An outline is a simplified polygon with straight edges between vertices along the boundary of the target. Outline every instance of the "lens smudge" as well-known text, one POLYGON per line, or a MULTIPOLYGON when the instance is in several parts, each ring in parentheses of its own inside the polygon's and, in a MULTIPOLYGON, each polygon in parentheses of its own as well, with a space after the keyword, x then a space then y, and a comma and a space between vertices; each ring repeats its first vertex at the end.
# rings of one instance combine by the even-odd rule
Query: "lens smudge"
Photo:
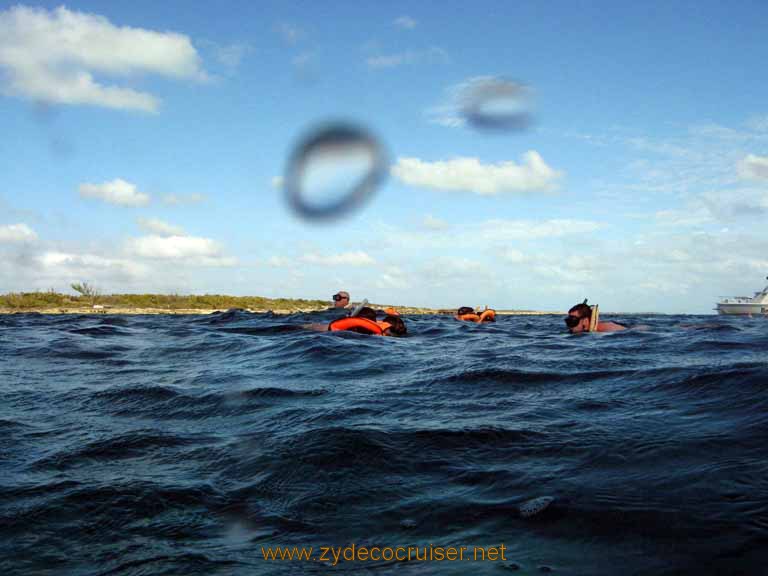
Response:
POLYGON ((532 90, 525 85, 497 77, 484 77, 477 79, 465 87, 459 95, 459 105, 462 115, 469 124, 479 129, 492 130, 524 130, 531 124, 531 110, 532 90))
POLYGON ((297 145, 287 164, 284 180, 284 189, 289 205, 301 217, 308 220, 334 220, 361 206, 384 181, 387 171, 386 153, 378 140, 362 127, 349 123, 339 122, 325 125, 310 131, 297 145))

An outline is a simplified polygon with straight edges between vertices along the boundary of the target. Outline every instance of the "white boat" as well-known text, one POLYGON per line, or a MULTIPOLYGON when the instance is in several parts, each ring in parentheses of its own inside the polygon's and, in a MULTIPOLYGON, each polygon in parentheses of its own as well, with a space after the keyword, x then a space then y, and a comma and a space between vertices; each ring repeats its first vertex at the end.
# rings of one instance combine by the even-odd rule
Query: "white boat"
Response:
POLYGON ((762 291, 756 292, 753 297, 735 297, 725 298, 718 302, 716 309, 719 314, 726 315, 739 315, 768 314, 768 285, 762 291))

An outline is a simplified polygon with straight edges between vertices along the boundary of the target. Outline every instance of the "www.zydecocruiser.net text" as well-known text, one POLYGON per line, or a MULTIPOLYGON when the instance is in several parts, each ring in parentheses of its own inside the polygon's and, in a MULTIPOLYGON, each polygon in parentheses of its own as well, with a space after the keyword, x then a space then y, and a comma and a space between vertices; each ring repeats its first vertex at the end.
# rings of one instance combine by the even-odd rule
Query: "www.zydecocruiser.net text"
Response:
POLYGON ((426 562, 431 561, 439 562, 446 561, 452 562, 467 561, 506 561, 505 553, 508 548, 504 545, 484 547, 474 546, 454 546, 450 547, 430 545, 424 546, 360 546, 352 544, 345 546, 330 546, 308 547, 301 546, 287 547, 278 546, 268 547, 261 546, 262 559, 272 561, 315 561, 327 563, 334 566, 342 562, 395 561, 407 562, 418 561, 426 562))

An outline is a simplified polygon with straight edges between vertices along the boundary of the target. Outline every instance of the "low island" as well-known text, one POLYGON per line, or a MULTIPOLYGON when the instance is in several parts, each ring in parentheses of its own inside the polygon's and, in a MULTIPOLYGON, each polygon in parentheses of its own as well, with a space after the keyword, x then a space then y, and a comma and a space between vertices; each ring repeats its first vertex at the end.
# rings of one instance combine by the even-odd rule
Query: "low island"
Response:
MULTIPOLYGON (((209 314, 235 308, 257 313, 271 312, 277 314, 306 313, 327 310, 330 302, 324 300, 269 298, 254 296, 233 296, 212 294, 198 295, 158 294, 88 294, 70 295, 51 290, 47 291, 9 293, 0 295, 0 314, 26 313, 59 314, 209 314)), ((376 308, 394 307, 403 314, 454 314, 456 309, 436 309, 386 304, 369 304, 376 308)), ((497 310, 497 314, 538 315, 563 313, 526 310, 497 310)))

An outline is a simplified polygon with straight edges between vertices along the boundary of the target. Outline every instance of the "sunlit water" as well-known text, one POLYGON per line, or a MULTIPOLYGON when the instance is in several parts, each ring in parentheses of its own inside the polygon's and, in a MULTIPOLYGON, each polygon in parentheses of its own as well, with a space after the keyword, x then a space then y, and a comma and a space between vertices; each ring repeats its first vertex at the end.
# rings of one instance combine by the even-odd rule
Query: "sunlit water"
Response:
POLYGON ((300 325, 321 320, 316 314, 283 317, 236 312, 209 316, 0 316, 0 573, 93 575, 330 574, 542 574, 761 574, 768 565, 768 319, 698 317, 626 317, 623 321, 648 328, 613 334, 568 336, 560 317, 500 317, 495 325, 464 324, 445 317, 408 317, 409 337, 401 339, 306 331, 300 325), (505 561, 375 562, 263 561, 262 546, 360 546, 506 546, 505 561), (550 506, 531 516, 521 515, 520 506, 537 497, 553 497, 550 506))

